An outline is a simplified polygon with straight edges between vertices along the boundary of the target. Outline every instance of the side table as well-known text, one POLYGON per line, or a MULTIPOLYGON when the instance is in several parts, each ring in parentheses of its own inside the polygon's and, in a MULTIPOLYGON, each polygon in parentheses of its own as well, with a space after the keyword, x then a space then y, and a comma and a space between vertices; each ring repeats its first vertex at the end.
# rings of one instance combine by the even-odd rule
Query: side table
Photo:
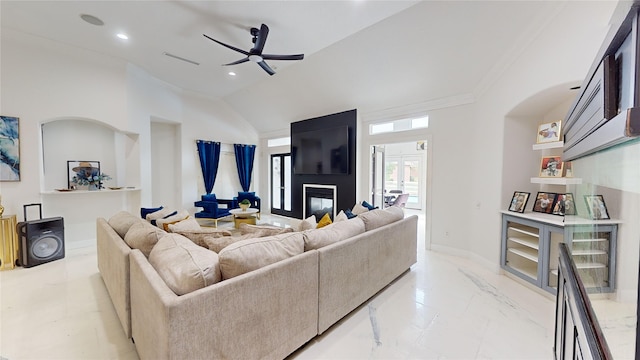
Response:
POLYGON ((18 237, 16 231, 16 215, 6 215, 1 217, 0 218, 0 270, 13 269, 19 256, 19 248, 18 237))
POLYGON ((249 208, 244 210, 238 208, 236 209, 232 209, 228 211, 234 216, 234 220, 235 228, 238 229, 243 222, 248 224, 255 225, 256 223, 256 214, 258 213, 258 209, 253 208, 249 208))

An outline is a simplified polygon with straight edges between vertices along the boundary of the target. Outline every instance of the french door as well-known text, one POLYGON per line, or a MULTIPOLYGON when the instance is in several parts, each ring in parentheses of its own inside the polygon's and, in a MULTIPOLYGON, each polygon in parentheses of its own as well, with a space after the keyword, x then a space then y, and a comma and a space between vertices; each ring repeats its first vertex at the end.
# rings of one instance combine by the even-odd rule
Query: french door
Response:
POLYGON ((291 154, 287 153, 288 154, 275 154, 271 155, 270 163, 271 173, 271 185, 270 189, 271 205, 271 213, 286 216, 292 216, 291 212, 292 208, 291 201, 291 177, 292 171, 291 158, 291 154))
POLYGON ((405 207, 409 208, 416 209, 421 209, 423 193, 423 160, 422 156, 394 156, 388 155, 385 160, 385 181, 384 188, 390 193, 408 193, 409 197, 405 207))
POLYGON ((384 173, 385 165, 385 150, 384 146, 371 146, 371 164, 373 171, 371 172, 372 176, 370 180, 372 185, 371 196, 372 205, 382 208, 384 207, 385 183, 385 177, 384 173))

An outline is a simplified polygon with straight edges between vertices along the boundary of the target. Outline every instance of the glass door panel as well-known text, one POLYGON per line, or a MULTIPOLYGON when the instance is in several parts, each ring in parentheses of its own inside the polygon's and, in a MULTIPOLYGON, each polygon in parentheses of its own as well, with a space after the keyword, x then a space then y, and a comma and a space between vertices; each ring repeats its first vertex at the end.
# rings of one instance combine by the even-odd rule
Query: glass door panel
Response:
POLYGON ((386 185, 385 181, 386 176, 384 171, 386 162, 384 146, 371 146, 371 166, 372 170, 371 185, 371 197, 372 205, 382 208, 384 207, 384 197, 386 189, 386 185))
POLYGON ((281 156, 272 156, 271 163, 271 169, 272 177, 271 181, 272 185, 271 192, 271 199, 272 209, 282 209, 282 203, 280 193, 282 185, 281 181, 282 177, 282 171, 281 156))
POLYGON ((291 202, 291 173, 292 167, 290 154, 273 154, 271 157, 271 186, 270 190, 271 206, 271 212, 278 215, 291 216, 291 211, 292 207, 291 202))
POLYGON ((403 157, 402 162, 402 187, 404 193, 409 193, 409 197, 406 206, 407 208, 420 209, 422 188, 422 159, 418 157, 403 157))

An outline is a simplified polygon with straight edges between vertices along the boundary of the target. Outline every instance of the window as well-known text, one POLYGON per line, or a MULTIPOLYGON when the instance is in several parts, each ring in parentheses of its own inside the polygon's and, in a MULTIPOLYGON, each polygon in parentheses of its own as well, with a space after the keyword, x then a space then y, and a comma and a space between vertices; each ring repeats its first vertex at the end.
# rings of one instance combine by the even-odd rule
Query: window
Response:
POLYGON ((389 122, 372 124, 369 127, 369 134, 374 135, 384 133, 410 130, 428 127, 428 116, 424 116, 422 117, 401 119, 389 122))
POLYGON ((289 137, 284 137, 280 138, 268 139, 268 141, 267 146, 270 147, 287 146, 291 144, 291 138, 289 137))

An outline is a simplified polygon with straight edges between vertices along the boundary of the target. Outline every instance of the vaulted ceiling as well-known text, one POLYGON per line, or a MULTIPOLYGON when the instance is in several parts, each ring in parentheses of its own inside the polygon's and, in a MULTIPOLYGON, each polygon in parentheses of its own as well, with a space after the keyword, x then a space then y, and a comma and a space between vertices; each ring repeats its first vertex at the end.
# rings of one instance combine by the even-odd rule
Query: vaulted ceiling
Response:
POLYGON ((562 21, 561 14, 573 8, 600 7, 605 12, 596 26, 601 26, 612 10, 611 2, 545 1, 376 1, 354 0, 330 1, 4 1, 0 1, 1 29, 27 33, 126 60, 144 69, 152 75, 185 90, 224 100, 263 134, 287 129, 290 122, 354 108, 364 113, 375 113, 399 107, 445 99, 476 96, 490 86, 493 80, 550 21, 562 21), (240 59, 242 55, 204 38, 203 34, 245 50, 253 46, 249 29, 264 23, 271 27, 264 53, 287 54, 305 53, 303 61, 269 61, 277 74, 270 76, 254 63, 249 62, 228 67, 220 65, 240 59), (105 23, 101 26, 91 25, 81 19, 80 14, 94 15, 105 23), (126 32, 130 40, 123 41, 114 37, 117 32, 126 32), (168 53, 196 62, 199 66, 163 54, 168 53), (237 76, 228 75, 232 69, 237 76))

